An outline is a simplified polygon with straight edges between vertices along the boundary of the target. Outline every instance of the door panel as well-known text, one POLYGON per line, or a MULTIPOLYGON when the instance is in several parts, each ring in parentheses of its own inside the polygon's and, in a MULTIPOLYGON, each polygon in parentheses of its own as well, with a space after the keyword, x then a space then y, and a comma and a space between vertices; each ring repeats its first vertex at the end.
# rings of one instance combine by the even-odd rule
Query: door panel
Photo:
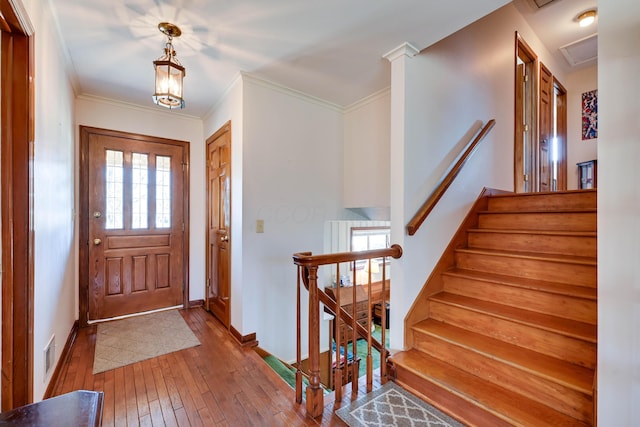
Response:
POLYGON ((207 191, 208 197, 207 204, 208 208, 207 217, 207 285, 205 307, 210 311, 226 326, 230 327, 230 245, 229 236, 231 212, 231 181, 231 139, 230 124, 228 123, 207 140, 207 191))
POLYGON ((88 320, 97 320, 183 304, 184 268, 183 235, 184 223, 183 196, 185 188, 183 175, 184 147, 111 135, 91 134, 88 145, 88 245, 89 273, 88 320))

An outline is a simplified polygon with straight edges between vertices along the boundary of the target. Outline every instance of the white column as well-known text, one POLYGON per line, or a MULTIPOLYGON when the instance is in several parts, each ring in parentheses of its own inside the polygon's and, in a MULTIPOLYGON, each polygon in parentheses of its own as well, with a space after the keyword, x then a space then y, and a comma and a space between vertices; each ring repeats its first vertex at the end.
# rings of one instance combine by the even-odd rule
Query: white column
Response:
MULTIPOLYGON (((405 200, 405 158, 404 154, 405 134, 406 78, 407 61, 419 53, 419 49, 406 42, 382 56, 391 63, 391 98, 390 143, 390 202, 391 242, 399 244, 404 248, 406 235, 405 200)), ((404 287, 405 275, 403 258, 392 261, 393 283, 391 287, 390 334, 390 349, 404 349, 404 317, 412 303, 405 301, 404 287)))

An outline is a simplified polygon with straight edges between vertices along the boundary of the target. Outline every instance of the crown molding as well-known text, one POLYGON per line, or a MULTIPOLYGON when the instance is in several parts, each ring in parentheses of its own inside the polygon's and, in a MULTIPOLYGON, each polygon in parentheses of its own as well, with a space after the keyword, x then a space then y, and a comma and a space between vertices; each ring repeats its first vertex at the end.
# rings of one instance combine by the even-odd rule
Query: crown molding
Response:
POLYGON ((344 113, 349 113, 353 111, 357 110, 386 96, 390 95, 391 91, 391 87, 386 87, 363 98, 355 102, 344 108, 344 113))
POLYGON ((52 18, 55 35, 57 42, 58 48, 63 59, 65 71, 75 96, 79 96, 82 92, 77 72, 74 64, 72 60, 66 43, 63 37, 59 20, 56 9, 51 0, 47 1, 49 12, 52 18))
POLYGON ((241 72, 243 80, 250 82, 299 99, 308 102, 318 105, 337 112, 343 113, 344 109, 342 106, 308 94, 298 90, 282 85, 247 72, 241 72))
POLYGON ((238 71, 234 76, 231 81, 224 90, 217 98, 217 100, 205 113, 202 117, 202 120, 205 121, 209 120, 214 114, 215 112, 225 101, 230 92, 232 91, 235 86, 242 78, 242 72, 238 71))
POLYGON ((144 106, 110 98, 88 94, 77 95, 76 99, 116 106, 121 108, 125 108, 149 113, 160 114, 174 117, 178 116, 183 119, 202 121, 200 117, 179 112, 175 110, 170 110, 160 107, 144 106))
POLYGON ((404 43, 383 55, 383 59, 384 58, 392 62, 399 58, 403 56, 410 58, 412 58, 418 54, 420 50, 408 42, 404 42, 404 43))

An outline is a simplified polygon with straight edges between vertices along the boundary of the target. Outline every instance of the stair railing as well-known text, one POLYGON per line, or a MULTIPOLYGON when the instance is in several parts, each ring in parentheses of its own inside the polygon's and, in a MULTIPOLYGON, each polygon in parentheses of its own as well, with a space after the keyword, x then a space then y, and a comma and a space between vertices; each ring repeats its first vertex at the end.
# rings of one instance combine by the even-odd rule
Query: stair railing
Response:
POLYGON ((471 156, 477 147, 480 141, 485 137, 495 124, 495 119, 490 119, 477 135, 447 174, 439 183, 429 197, 417 212, 407 225, 407 231, 410 236, 414 235, 459 173, 471 156))
POLYGON ((372 391, 373 373, 372 347, 380 351, 380 374, 381 382, 386 382, 386 362, 387 356, 385 328, 381 327, 381 338, 379 342, 371 333, 373 301, 381 300, 381 325, 387 325, 386 303, 388 299, 388 283, 386 267, 388 257, 401 258, 403 249, 398 245, 393 245, 389 248, 365 251, 349 252, 321 255, 313 255, 310 251, 293 254, 293 260, 297 268, 297 292, 296 403, 302 403, 303 376, 309 380, 306 389, 306 406, 307 414, 314 418, 322 414, 324 409, 324 398, 320 375, 321 364, 320 357, 320 312, 322 303, 325 312, 332 316, 329 341, 329 375, 332 375, 336 401, 341 401, 343 383, 351 382, 353 395, 357 394, 359 362, 357 355, 357 339, 366 339, 367 345, 366 368, 366 382, 367 392, 372 391), (302 285, 308 290, 308 372, 303 372, 302 364, 302 346, 301 307, 302 285), (323 273, 331 273, 328 285, 333 290, 331 295, 319 287, 318 271, 324 266, 323 273), (376 296, 372 279, 372 265, 375 261, 381 264, 382 280, 376 283, 380 289, 376 296), (366 321, 357 318, 357 303, 365 303, 362 299, 363 292, 366 296, 366 321), (341 287, 341 277, 350 277, 351 287, 341 287), (363 278, 356 274, 358 269, 366 275, 365 284, 359 285, 363 278), (351 341, 351 359, 348 346, 351 341), (348 274, 341 274, 341 270, 346 270, 348 274), (350 304, 350 310, 344 309, 350 304))

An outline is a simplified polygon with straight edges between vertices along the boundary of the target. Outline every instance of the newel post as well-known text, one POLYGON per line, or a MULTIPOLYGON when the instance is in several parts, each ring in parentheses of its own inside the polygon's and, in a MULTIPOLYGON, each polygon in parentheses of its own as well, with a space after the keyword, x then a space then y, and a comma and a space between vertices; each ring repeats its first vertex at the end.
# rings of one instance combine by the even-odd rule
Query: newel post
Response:
POLYGON ((323 395, 323 391, 320 385, 320 363, 319 359, 320 347, 320 329, 319 300, 317 284, 317 266, 308 266, 309 289, 309 333, 308 337, 309 341, 309 359, 310 371, 309 384, 306 389, 306 404, 307 414, 314 418, 321 415, 324 409, 323 395))

